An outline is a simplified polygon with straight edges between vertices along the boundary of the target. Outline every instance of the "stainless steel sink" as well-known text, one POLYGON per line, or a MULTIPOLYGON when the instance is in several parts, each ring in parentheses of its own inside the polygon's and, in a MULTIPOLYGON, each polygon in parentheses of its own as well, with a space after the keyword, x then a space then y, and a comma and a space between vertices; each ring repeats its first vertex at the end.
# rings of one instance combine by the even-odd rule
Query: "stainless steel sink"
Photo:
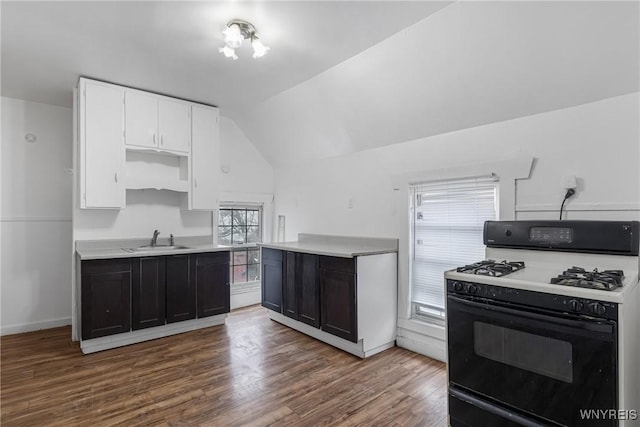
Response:
POLYGON ((191 249, 190 247, 179 245, 154 245, 156 246, 144 245, 146 246, 141 246, 134 248, 121 248, 128 252, 134 253, 139 252, 161 252, 175 250, 187 249, 191 249))

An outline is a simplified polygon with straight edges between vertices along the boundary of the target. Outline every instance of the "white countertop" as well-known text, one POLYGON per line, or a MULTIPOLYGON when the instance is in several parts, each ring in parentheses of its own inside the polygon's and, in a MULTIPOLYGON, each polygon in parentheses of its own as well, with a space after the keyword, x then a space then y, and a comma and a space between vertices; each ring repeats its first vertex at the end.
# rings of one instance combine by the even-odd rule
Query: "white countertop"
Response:
POLYGON ((257 244, 262 247, 297 252, 339 257, 352 258, 358 256, 362 256, 389 253, 393 253, 398 251, 398 239, 390 238, 380 238, 337 236, 310 234, 302 233, 298 235, 298 241, 288 242, 266 243, 257 244))
MULTIPOLYGON (((232 247, 223 245, 212 245, 210 236, 195 236, 191 237, 176 237, 174 243, 177 245, 187 246, 187 249, 156 249, 152 251, 133 252, 125 250, 149 244, 150 239, 130 239, 108 240, 80 240, 76 241, 76 252, 81 260, 87 260, 142 257, 181 254, 229 251, 232 247)), ((165 239, 158 239, 158 244, 167 245, 169 240, 165 239)))

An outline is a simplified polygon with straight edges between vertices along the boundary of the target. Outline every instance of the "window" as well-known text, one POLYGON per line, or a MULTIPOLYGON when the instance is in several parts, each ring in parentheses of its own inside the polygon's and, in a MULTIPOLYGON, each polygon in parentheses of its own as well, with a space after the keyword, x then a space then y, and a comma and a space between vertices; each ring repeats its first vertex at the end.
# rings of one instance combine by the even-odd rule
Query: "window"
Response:
POLYGON ((494 177, 442 181, 410 185, 411 238, 410 279, 411 287, 412 317, 420 319, 442 321, 444 317, 444 308, 445 288, 443 275, 447 270, 484 259, 484 248, 482 236, 484 221, 497 219, 497 183, 494 177))
POLYGON ((224 245, 242 246, 232 249, 230 263, 230 280, 232 284, 252 282, 260 280, 259 251, 256 244, 262 241, 262 208, 257 206, 243 207, 226 206, 219 209, 218 234, 218 242, 224 245))

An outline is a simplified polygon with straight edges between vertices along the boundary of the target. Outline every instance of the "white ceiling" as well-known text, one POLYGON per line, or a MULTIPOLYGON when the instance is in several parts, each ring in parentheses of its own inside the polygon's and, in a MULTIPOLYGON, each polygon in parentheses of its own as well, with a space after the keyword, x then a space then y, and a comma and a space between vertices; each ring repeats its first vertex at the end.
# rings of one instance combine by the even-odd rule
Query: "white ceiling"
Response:
POLYGON ((50 104, 71 106, 71 88, 82 75, 220 106, 222 115, 232 118, 269 163, 278 166, 349 153, 591 102, 640 90, 640 1, 461 1, 457 2, 347 1, 105 2, 15 2, 1 1, 2 95, 50 104), (240 48, 238 61, 230 61, 217 52, 225 23, 232 18, 250 20, 271 50, 262 60, 253 60, 249 46, 240 48))
POLYGON ((354 1, 188 1, 96 2, 82 1, 62 2, 1 1, 2 95, 56 105, 72 106, 71 89, 82 75, 220 106, 225 114, 230 115, 296 85, 349 58, 445 6, 445 2, 354 1), (254 24, 263 42, 272 48, 267 56, 255 61, 247 44, 238 50, 239 59, 234 62, 217 52, 223 44, 221 32, 228 21, 235 18, 247 20, 254 24))

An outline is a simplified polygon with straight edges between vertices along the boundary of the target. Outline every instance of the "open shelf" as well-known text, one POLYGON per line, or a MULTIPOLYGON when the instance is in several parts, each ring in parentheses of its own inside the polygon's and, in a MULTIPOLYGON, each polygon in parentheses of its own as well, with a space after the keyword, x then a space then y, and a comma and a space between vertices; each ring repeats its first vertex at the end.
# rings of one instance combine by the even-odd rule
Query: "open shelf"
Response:
POLYGON ((190 187, 188 164, 188 156, 181 156, 169 155, 165 152, 158 152, 150 150, 132 150, 126 149, 125 178, 125 188, 130 189, 155 189, 159 190, 163 189, 181 192, 188 192, 190 187))

